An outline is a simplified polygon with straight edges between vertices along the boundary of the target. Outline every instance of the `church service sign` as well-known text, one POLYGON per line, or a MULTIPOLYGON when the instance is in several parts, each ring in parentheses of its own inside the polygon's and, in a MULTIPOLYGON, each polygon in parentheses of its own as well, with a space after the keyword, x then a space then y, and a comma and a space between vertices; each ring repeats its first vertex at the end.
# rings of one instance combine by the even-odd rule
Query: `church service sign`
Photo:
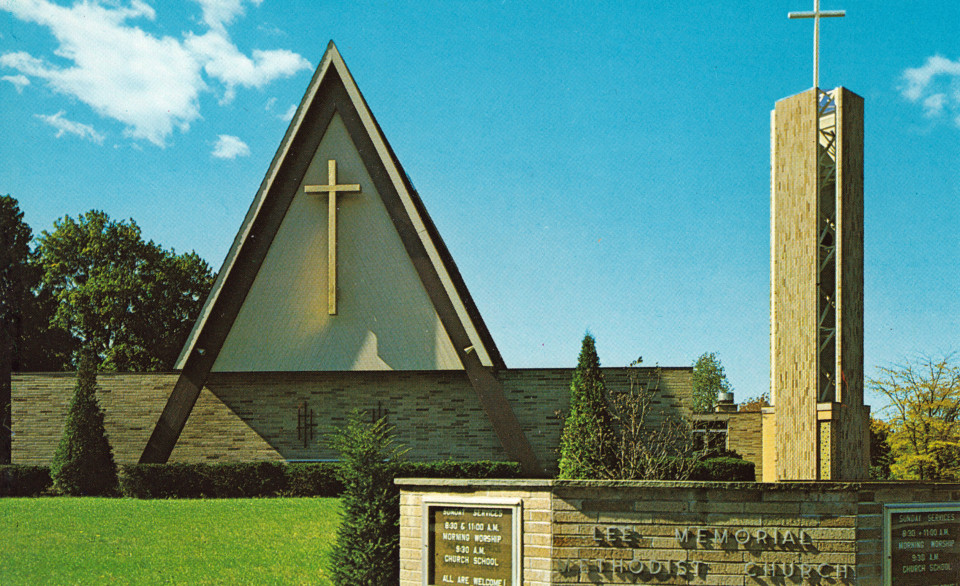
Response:
POLYGON ((463 585, 476 586, 519 586, 521 582, 521 524, 522 518, 521 499, 467 498, 463 499, 424 500, 423 506, 423 559, 427 565, 423 586, 463 585))
POLYGON ((884 506, 884 583, 905 586, 919 585, 930 586, 960 585, 960 504, 948 503, 915 503, 911 504, 890 504, 884 506))

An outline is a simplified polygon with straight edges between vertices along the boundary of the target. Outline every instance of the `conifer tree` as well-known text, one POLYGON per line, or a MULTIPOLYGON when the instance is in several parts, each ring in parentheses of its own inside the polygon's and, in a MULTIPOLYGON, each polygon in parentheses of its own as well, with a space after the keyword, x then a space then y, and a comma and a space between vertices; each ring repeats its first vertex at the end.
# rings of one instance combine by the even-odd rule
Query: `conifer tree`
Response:
POLYGON ((588 479, 605 477, 604 471, 609 470, 613 460, 612 448, 614 435, 611 427, 604 376, 601 370, 593 336, 588 333, 584 337, 577 367, 574 373, 571 385, 570 411, 565 419, 560 442, 559 478, 566 479, 583 478, 588 479))
POLYGON ((75 495, 97 495, 102 496, 114 494, 117 488, 117 470, 110 445, 104 429, 104 415, 96 396, 97 370, 93 356, 88 352, 83 355, 79 366, 74 396, 70 404, 63 432, 50 469, 54 490, 62 494, 75 495))
POLYGON ((331 553, 333 582, 339 586, 378 586, 399 583, 399 491, 394 482, 405 450, 395 443, 393 429, 383 418, 372 424, 363 421, 361 411, 356 410, 351 415, 345 428, 333 434, 330 443, 340 454, 339 475, 344 487, 341 497, 342 514, 336 541, 331 553))

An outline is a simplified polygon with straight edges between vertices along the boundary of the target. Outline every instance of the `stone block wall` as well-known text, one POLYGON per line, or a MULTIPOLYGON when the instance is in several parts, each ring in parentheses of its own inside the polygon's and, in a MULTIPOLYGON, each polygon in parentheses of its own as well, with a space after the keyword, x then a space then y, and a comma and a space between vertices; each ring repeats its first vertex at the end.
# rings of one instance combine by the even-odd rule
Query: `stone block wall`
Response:
MULTIPOLYGON (((371 417, 384 415, 396 429, 399 441, 411 448, 408 457, 415 460, 503 460, 507 459, 464 371, 381 371, 375 372, 259 373, 215 373, 210 376, 170 458, 175 462, 334 459, 337 455, 324 444, 323 435, 342 426, 355 407, 369 412, 371 417), (301 419, 303 404, 312 415, 313 426, 301 419)), ((106 426, 118 463, 136 463, 178 376, 174 373, 100 373, 97 391, 106 414, 106 426)), ((48 464, 56 448, 75 382, 73 373, 14 374, 13 385, 13 463, 48 464)), ((498 372, 506 394, 541 463, 555 470, 563 414, 569 403, 570 369, 517 369, 498 372)), ((610 390, 629 390, 632 384, 645 384, 655 389, 657 412, 685 412, 691 393, 691 368, 604 369, 610 390)))
POLYGON ((638 583, 727 585, 838 584, 882 584, 883 560, 883 505, 901 503, 955 503, 960 497, 960 484, 886 483, 774 483, 541 481, 401 479, 401 586, 421 586, 426 560, 422 559, 422 501, 452 497, 523 498, 523 583, 536 586, 557 585, 638 583))
MULTIPOLYGON (((46 465, 50 463, 63 431, 64 422, 76 383, 75 373, 28 373, 12 375, 12 464, 46 465)), ((100 373, 98 377, 98 399, 105 413, 105 428, 118 463, 134 463, 138 460, 177 378, 178 373, 100 373)))
POLYGON ((763 442, 761 422, 761 412, 739 412, 731 415, 727 422, 728 428, 727 448, 735 451, 745 459, 755 464, 755 478, 760 481, 763 477, 763 442))

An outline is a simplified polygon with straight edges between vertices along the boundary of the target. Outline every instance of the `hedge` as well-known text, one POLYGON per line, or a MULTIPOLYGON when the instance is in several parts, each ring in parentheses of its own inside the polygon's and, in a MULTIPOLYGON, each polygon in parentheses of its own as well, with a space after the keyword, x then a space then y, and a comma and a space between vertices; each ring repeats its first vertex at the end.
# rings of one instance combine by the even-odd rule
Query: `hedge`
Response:
MULTIPOLYGON (((121 471, 120 482, 122 496, 137 498, 239 498, 285 496, 306 497, 339 497, 343 488, 337 473, 338 463, 308 463, 258 462, 235 464, 141 464, 124 466, 121 471)), ((482 461, 477 462, 441 461, 437 462, 407 462, 402 465, 398 476, 446 478, 522 478, 519 465, 515 463, 482 461)))
POLYGON ((706 459, 698 463, 691 474, 689 480, 704 481, 755 481, 755 468, 754 463, 738 458, 724 457, 706 459))
POLYGON ((257 462, 253 463, 209 464, 137 464, 122 467, 120 486, 123 496, 138 498, 242 498, 276 496, 284 491, 287 485, 287 472, 285 463, 273 462, 257 462))
MULTIPOLYGON (((339 497, 343 487, 337 476, 338 463, 308 463, 257 462, 232 464, 138 464, 121 467, 120 479, 122 496, 137 498, 241 498, 283 496, 306 497, 339 497)), ((407 477, 455 478, 523 478, 519 465, 512 462, 476 461, 440 461, 436 462, 407 462, 402 465, 398 476, 407 477)), ((46 493, 51 486, 48 466, 0 465, 0 497, 32 497, 46 493)), ((754 464, 741 459, 722 457, 708 459, 698 463, 689 480, 710 481, 754 481, 754 464)))
POLYGON ((53 486, 49 471, 49 467, 45 466, 11 465, 0 465, 0 497, 35 497, 47 492, 53 486))

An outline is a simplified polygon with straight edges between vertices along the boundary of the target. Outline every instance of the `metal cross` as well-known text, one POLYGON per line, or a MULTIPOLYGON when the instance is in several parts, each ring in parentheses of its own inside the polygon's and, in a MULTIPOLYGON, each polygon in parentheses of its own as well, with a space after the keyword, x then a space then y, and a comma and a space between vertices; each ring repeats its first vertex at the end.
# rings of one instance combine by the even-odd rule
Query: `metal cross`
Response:
POLYGON ((304 189, 305 193, 320 193, 324 192, 329 194, 328 205, 328 314, 337 315, 337 266, 336 262, 337 240, 337 193, 360 192, 362 187, 358 184, 337 185, 337 169, 335 160, 328 160, 328 185, 306 185, 304 189))
POLYGON ((813 18, 815 22, 814 31, 814 88, 818 88, 819 84, 819 19, 825 17, 842 17, 846 15, 844 10, 820 11, 820 0, 814 0, 814 10, 811 12, 792 12, 788 13, 788 18, 792 19, 813 18))

